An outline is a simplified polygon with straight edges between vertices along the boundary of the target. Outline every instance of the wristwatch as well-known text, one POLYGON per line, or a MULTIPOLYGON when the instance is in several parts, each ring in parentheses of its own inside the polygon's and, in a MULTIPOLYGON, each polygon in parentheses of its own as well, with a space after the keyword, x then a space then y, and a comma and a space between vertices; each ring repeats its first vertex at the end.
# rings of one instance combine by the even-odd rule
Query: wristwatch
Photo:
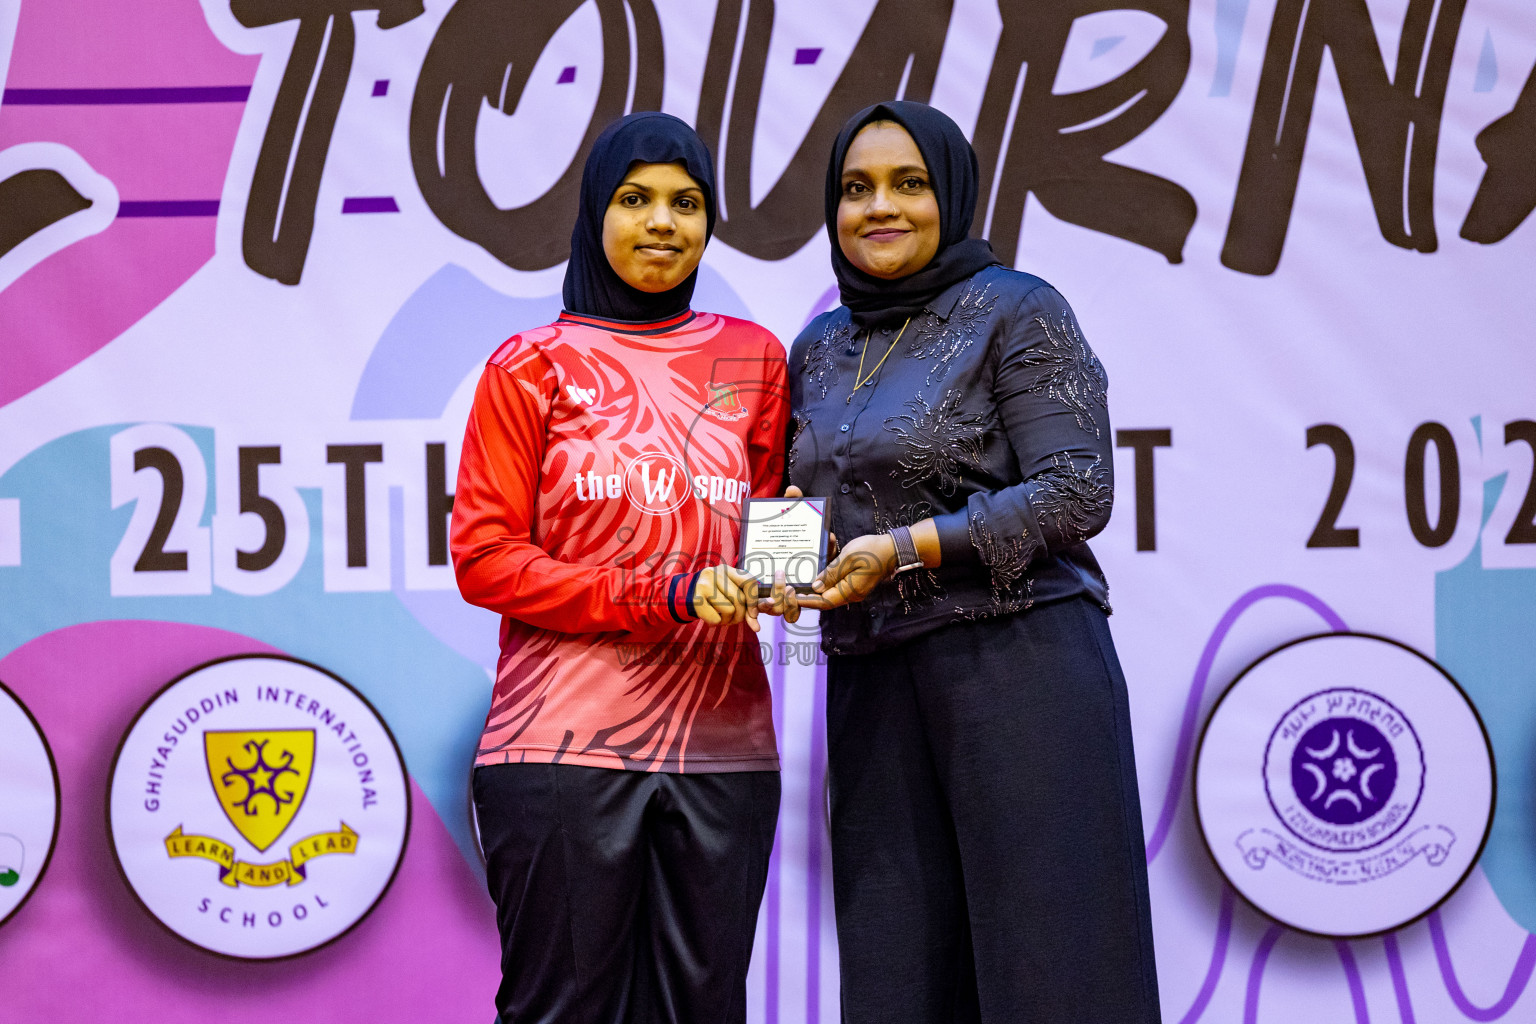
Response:
POLYGON ((923 563, 919 557, 909 526, 899 526, 888 532, 895 546, 896 564, 892 575, 923 567, 923 563))

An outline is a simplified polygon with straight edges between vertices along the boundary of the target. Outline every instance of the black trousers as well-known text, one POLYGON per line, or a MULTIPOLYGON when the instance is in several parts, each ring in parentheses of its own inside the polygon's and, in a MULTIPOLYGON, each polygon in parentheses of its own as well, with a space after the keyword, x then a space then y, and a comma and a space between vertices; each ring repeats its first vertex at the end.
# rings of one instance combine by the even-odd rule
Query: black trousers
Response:
POLYGON ((950 625, 881 653, 830 658, 827 705, 834 893, 841 962, 843 1020, 852 1024, 1153 1024, 1160 1021, 1142 833, 1126 691, 1103 611, 1084 599, 1073 599, 998 619, 950 625))
POLYGON ((499 1020, 506 1024, 738 1024, 746 1020, 745 981, 777 818, 781 786, 778 772, 688 774, 648 773, 568 765, 517 764, 480 767, 474 771, 473 793, 502 944, 503 979, 496 998, 499 1020))

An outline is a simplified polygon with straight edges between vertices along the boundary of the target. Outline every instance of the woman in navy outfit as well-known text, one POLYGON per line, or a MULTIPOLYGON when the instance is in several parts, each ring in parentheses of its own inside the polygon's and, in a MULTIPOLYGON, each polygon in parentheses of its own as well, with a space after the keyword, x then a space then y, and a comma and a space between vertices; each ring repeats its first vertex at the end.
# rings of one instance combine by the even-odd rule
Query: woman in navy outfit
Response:
POLYGON ((794 342, 789 361, 795 426, 789 480, 802 494, 830 496, 831 531, 846 542, 800 606, 822 609, 823 646, 828 653, 828 726, 834 884, 845 1021, 1148 1024, 1160 1020, 1141 823, 1126 689, 1108 627, 1107 582, 1086 542, 1110 517, 1113 483, 1106 375, 1062 296, 1042 279, 998 265, 987 242, 969 237, 979 185, 974 152, 953 120, 925 104, 900 101, 871 106, 848 122, 835 143, 826 189, 826 218, 843 305, 811 322, 794 342))

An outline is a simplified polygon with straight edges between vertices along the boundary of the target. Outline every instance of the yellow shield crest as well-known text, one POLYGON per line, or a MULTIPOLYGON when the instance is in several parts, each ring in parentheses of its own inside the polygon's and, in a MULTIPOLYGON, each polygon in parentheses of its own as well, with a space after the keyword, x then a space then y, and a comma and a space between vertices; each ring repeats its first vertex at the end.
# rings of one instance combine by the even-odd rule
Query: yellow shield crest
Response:
POLYGON ((286 730, 250 730, 208 731, 204 733, 206 763, 215 794, 229 822, 259 851, 266 851, 286 830, 301 806, 311 778, 315 753, 315 730, 290 729, 286 730))

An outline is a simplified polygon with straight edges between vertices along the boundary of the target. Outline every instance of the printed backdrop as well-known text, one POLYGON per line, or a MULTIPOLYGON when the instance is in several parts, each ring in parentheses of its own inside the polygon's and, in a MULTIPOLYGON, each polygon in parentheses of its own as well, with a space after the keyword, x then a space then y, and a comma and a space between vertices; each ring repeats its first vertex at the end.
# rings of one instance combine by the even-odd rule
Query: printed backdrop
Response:
MULTIPOLYGON (((720 161, 721 211, 695 304, 763 322, 785 342, 835 298, 820 218, 823 163, 835 130, 854 109, 893 95, 931 101, 972 132, 983 170, 979 225, 1003 259, 1050 279, 1069 299, 1109 373, 1120 485, 1114 518, 1094 545, 1111 579, 1115 634, 1131 689, 1164 1013, 1168 1022, 1536 1020, 1536 484, 1536 287, 1536 16, 1527 0, 536 0, 0 0, 0 678, 33 713, 58 765, 60 826, 46 875, 0 930, 0 1015, 12 1020, 87 1019, 108 1003, 119 1020, 489 1020, 498 953, 466 799, 471 752, 488 703, 497 623, 459 600, 445 554, 446 517, 473 380, 499 340, 555 315, 581 161, 597 131, 627 109, 666 109, 695 124, 720 161), (1192 815, 1190 773, 1206 712, 1240 669, 1281 642, 1341 628, 1386 635, 1436 659, 1464 688, 1485 722, 1498 768, 1497 811, 1485 850, 1462 888, 1430 915, 1377 937, 1337 941, 1285 929, 1248 907, 1214 867, 1192 815), (394 734, 410 777, 410 838, 394 884, 364 922, 325 948, 279 964, 222 959, 182 942, 148 916, 116 868, 103 817, 113 753, 137 713, 165 683, 209 659, 243 653, 286 653, 336 674, 365 696, 394 734)), ((748 984, 756 1024, 838 1020, 837 960, 824 815, 823 671, 806 625, 767 633, 785 782, 779 837, 748 984)))

